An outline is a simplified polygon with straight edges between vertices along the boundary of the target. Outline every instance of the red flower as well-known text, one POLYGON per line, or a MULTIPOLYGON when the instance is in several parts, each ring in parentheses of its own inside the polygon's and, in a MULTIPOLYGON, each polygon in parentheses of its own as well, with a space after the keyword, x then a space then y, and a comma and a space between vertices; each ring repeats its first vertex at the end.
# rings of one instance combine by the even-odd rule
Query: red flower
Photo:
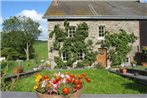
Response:
POLYGON ((74 87, 78 90, 82 89, 81 88, 81 84, 78 84, 74 87))
POLYGON ((81 74, 85 77, 86 75, 87 77, 86 73, 81 74))
POLYGON ((79 84, 79 80, 77 79, 75 79, 74 82, 74 84, 79 84))
POLYGON ((63 94, 67 95, 68 93, 69 95, 70 89, 67 87, 66 87, 62 89, 63 94))

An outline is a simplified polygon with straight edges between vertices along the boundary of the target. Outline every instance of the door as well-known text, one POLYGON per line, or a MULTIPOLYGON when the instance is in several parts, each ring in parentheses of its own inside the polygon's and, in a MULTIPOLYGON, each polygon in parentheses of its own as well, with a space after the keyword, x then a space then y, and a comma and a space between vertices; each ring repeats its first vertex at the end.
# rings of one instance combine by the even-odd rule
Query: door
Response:
POLYGON ((98 64, 99 64, 104 67, 107 67, 107 50, 104 48, 99 48, 98 50, 98 54, 97 58, 98 64))

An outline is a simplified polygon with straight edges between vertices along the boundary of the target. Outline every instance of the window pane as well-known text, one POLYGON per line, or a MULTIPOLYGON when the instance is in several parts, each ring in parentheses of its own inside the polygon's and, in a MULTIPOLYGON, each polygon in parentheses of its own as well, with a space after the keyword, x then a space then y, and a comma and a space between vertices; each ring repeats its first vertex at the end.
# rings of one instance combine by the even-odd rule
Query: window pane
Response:
POLYGON ((63 57, 63 61, 67 61, 68 59, 68 54, 65 52, 64 51, 62 55, 63 57))
POLYGON ((74 34, 76 30, 76 27, 74 26, 70 26, 72 27, 69 27, 68 33, 68 37, 73 37, 74 34))
POLYGON ((105 33, 105 26, 99 26, 99 37, 104 37, 105 33))
POLYGON ((78 55, 78 60, 83 60, 84 56, 83 58, 83 52, 79 52, 78 55))

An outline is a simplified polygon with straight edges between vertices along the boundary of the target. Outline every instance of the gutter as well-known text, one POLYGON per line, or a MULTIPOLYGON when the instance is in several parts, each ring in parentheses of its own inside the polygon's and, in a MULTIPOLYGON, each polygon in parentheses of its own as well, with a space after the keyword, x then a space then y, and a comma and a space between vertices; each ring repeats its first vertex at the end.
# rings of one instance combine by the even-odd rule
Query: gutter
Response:
POLYGON ((120 16, 116 15, 118 16, 110 15, 105 15, 101 16, 45 16, 41 17, 44 19, 53 20, 67 20, 65 19, 69 20, 67 19, 72 20, 79 20, 77 19, 84 20, 147 20, 147 16, 135 16, 131 15, 125 16, 120 16))

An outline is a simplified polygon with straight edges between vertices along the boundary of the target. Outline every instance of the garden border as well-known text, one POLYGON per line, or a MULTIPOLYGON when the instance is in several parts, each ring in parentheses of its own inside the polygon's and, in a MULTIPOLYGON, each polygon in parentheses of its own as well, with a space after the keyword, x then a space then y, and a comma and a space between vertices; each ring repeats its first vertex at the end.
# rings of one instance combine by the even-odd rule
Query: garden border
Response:
MULTIPOLYGON (((124 74, 119 72, 116 71, 118 70, 114 70, 110 69, 108 71, 112 73, 114 73, 121 76, 131 79, 137 82, 147 86, 147 79, 143 79, 142 75, 135 75, 132 73, 128 73, 124 74)), ((144 77, 145 77, 145 76, 144 75, 144 77)))
POLYGON ((16 79, 21 78, 27 76, 29 76, 33 74, 41 71, 42 70, 38 70, 34 71, 29 71, 27 72, 14 75, 10 75, 6 76, 3 77, 5 82, 8 81, 12 81, 12 79, 16 79))

